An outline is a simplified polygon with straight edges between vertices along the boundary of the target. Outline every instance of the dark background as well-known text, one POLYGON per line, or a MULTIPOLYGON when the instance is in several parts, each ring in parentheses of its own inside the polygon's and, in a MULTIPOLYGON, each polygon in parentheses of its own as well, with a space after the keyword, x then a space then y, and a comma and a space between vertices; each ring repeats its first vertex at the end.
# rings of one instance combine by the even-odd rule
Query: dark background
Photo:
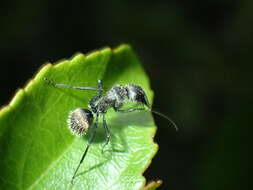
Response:
POLYGON ((163 179, 164 183, 160 189, 174 190, 233 189, 250 189, 250 180, 252 156, 250 152, 252 142, 251 138, 252 130, 252 108, 253 98, 252 79, 253 21, 253 0, 219 0, 193 1, 183 0, 153 1, 149 0, 133 1, 122 0, 106 1, 82 1, 74 0, 69 2, 42 0, 38 1, 30 0, 23 1, 19 0, 6 1, 0 1, 0 105, 7 104, 17 88, 23 87, 26 81, 31 78, 41 65, 47 61, 52 62, 71 57, 76 52, 87 52, 105 46, 115 47, 123 42, 132 44, 150 77, 155 94, 154 108, 170 116, 179 125, 180 131, 176 132, 168 123, 159 117, 155 117, 159 128, 155 140, 160 144, 160 149, 151 166, 145 174, 148 180, 157 179, 163 179))

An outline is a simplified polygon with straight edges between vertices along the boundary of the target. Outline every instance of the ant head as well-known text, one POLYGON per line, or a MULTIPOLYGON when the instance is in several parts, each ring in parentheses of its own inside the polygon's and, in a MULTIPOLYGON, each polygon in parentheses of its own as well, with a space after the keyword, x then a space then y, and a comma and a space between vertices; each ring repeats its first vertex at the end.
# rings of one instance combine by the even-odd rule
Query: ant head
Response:
POLYGON ((164 118, 170 122, 175 128, 177 131, 178 129, 178 128, 176 124, 167 116, 159 112, 152 109, 149 103, 146 95, 144 91, 140 86, 132 84, 128 85, 126 85, 125 88, 127 91, 127 96, 130 101, 137 102, 142 104, 148 107, 150 112, 151 112, 164 118))
POLYGON ((70 112, 69 115, 67 122, 68 122, 68 126, 73 135, 80 136, 81 136, 85 135, 88 129, 91 125, 93 121, 93 115, 91 111, 86 109, 80 108, 78 108, 70 112))
POLYGON ((137 102, 142 104, 148 107, 149 109, 150 107, 150 105, 147 98, 146 94, 143 89, 139 86, 138 85, 130 84, 131 85, 126 85, 125 88, 127 91, 127 96, 130 101, 137 102))

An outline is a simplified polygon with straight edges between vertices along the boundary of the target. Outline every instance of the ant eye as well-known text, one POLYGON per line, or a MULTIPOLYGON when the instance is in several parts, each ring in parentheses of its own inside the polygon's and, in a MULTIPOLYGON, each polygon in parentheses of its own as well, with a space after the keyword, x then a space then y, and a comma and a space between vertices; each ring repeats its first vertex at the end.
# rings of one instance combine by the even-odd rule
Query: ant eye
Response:
POLYGON ((81 136, 85 135, 88 129, 92 123, 93 119, 93 116, 92 112, 86 109, 80 108, 78 108, 70 112, 69 115, 67 122, 68 122, 68 126, 70 130, 72 133, 73 134, 77 136, 81 136))

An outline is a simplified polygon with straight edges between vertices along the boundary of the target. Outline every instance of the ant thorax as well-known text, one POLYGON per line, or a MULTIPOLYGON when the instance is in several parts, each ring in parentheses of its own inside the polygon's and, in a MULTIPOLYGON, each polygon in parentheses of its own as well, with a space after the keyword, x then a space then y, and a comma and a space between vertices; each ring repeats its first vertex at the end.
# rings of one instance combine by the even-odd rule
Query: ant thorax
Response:
POLYGON ((123 105, 124 101, 127 97, 127 91, 124 86, 120 85, 114 85, 110 90, 106 92, 106 94, 97 100, 94 104, 96 108, 96 111, 99 112, 105 113, 108 109, 113 108, 119 108, 123 105))

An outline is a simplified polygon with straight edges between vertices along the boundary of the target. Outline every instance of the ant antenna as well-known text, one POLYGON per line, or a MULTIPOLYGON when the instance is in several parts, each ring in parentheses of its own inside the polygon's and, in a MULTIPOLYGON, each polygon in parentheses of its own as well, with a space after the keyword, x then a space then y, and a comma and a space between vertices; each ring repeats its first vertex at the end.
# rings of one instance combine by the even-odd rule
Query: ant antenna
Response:
POLYGON ((174 121, 172 119, 160 112, 153 110, 150 109, 151 112, 164 118, 170 122, 174 127, 176 130, 177 131, 178 131, 178 127, 174 121))

